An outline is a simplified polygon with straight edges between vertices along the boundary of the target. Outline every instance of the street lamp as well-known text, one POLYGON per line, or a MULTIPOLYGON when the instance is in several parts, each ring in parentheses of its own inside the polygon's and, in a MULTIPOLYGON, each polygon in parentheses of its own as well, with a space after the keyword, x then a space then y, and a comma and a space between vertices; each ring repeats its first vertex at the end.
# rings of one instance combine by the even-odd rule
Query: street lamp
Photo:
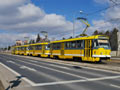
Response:
POLYGON ((26 44, 30 43, 29 42, 29 37, 24 37, 27 42, 26 44))
POLYGON ((46 31, 41 31, 41 32, 45 37, 45 41, 48 41, 48 32, 46 31))
POLYGON ((42 34, 46 37, 48 37, 48 32, 46 31, 41 31, 42 34))
MULTIPOLYGON (((75 17, 78 12, 75 12, 73 16, 73 37, 75 37, 75 22, 76 18, 75 17)), ((80 14, 88 15, 85 13, 83 13, 83 11, 79 11, 80 14)))
MULTIPOLYGON (((87 21, 87 19, 85 18, 80 17, 80 18, 75 18, 76 13, 79 13, 77 12, 75 13, 73 17, 73 37, 75 37, 75 20, 77 19, 77 20, 81 20, 83 23, 87 25, 87 27, 89 27, 89 24, 88 24, 85 22, 84 21, 87 21), (83 21, 83 20, 85 20, 83 21)), ((88 14, 84 13, 83 11, 79 11, 80 14, 84 14, 86 17, 88 14)))

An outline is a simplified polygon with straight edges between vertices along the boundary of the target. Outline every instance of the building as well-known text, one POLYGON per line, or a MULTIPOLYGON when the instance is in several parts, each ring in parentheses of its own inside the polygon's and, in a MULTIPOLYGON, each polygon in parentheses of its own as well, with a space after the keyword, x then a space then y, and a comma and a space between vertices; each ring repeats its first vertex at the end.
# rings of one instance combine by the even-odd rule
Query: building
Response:
POLYGON ((118 51, 120 51, 120 32, 117 33, 118 39, 118 51))
POLYGON ((23 42, 20 40, 16 40, 16 46, 22 45, 23 42))

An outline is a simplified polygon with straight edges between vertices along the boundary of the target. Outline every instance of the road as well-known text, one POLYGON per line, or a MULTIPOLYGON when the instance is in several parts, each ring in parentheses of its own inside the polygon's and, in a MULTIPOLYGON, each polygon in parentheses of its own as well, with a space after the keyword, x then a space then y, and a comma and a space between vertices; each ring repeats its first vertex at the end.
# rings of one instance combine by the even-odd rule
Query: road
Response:
MULTIPOLYGON (((79 66, 67 65, 63 63, 63 64, 58 63, 46 62, 46 58, 40 58, 40 60, 29 59, 27 58, 4 54, 0 54, 0 65, 5 67, 6 68, 11 72, 15 74, 17 77, 16 81, 20 83, 16 85, 19 85, 23 80, 28 83, 29 84, 25 86, 18 89, 21 90, 60 90, 120 90, 120 73, 118 73, 110 71, 101 70, 99 69, 97 70, 93 68, 88 68, 79 66), (24 78, 21 81, 20 79, 24 78)), ((14 84, 13 87, 14 89, 14 84)), ((9 90, 8 88, 7 90, 9 90)))

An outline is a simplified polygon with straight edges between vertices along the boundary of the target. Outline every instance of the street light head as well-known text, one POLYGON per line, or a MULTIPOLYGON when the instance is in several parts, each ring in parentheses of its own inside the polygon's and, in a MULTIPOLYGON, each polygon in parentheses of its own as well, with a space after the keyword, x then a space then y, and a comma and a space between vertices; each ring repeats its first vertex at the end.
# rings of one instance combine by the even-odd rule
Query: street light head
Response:
POLYGON ((87 18, 79 17, 77 17, 77 20, 81 20, 79 19, 84 20, 85 20, 86 22, 87 18))
POLYGON ((84 11, 80 11, 80 14, 84 13, 82 12, 84 11))

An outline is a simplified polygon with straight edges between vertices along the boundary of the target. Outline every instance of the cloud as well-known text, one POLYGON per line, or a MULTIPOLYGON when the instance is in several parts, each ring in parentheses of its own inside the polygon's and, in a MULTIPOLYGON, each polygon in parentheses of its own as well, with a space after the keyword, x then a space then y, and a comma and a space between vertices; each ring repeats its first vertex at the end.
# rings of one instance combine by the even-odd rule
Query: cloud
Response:
POLYGON ((105 4, 110 2, 110 0, 94 0, 95 2, 101 4, 105 4))
POLYGON ((112 30, 116 25, 111 23, 104 20, 93 20, 92 22, 93 24, 94 25, 89 28, 91 32, 94 32, 96 30, 103 32, 107 31, 108 30, 112 30))
POLYGON ((113 3, 114 2, 115 2, 118 4, 120 3, 120 0, 112 0, 114 1, 112 2, 111 1, 109 0, 93 0, 99 4, 106 4, 107 2, 108 6, 113 6, 110 8, 109 8, 106 10, 105 10, 104 14, 102 11, 101 13, 101 17, 105 18, 104 19, 103 21, 103 19, 99 20, 93 20, 93 26, 90 28, 101 30, 113 30, 111 29, 116 28, 120 29, 120 6, 118 5, 115 5, 115 3, 113 3), (114 4, 115 6, 113 7, 114 4))
MULTIPOLYGON (((30 33, 35 32, 39 32, 43 30, 48 31, 54 31, 55 33, 59 33, 59 31, 66 31, 71 30, 73 25, 72 26, 72 22, 66 20, 64 16, 60 15, 57 15, 53 13, 49 14, 46 14, 45 11, 31 3, 28 3, 26 4, 25 0, 21 0, 24 2, 20 4, 15 8, 13 9, 14 8, 9 8, 9 11, 8 10, 1 14, 0 12, 0 15, 0 28, 3 30, 14 32, 18 32, 23 33, 28 32, 30 33), (11 10, 12 13, 10 13, 11 10)), ((1 10, 0 11, 1 12, 5 10, 3 9, 1 10)), ((13 0, 10 2, 15 1, 13 0)), ((21 2, 19 0, 17 1, 21 2)), ((15 3, 18 4, 18 2, 15 3)), ((6 6, 8 5, 9 6, 7 3, 6 6)))
POLYGON ((3 8, 16 6, 29 2, 31 0, 0 0, 0 7, 3 8))
POLYGON ((0 47, 4 47, 15 44, 15 41, 18 40, 25 40, 24 36, 25 37, 30 37, 30 39, 35 39, 36 37, 37 36, 33 34, 23 33, 25 34, 21 33, 23 34, 10 33, 0 33, 0 39, 1 37, 0 43, 1 41, 0 46, 0 47))
MULTIPOLYGON (((20 39, 24 37, 24 36, 29 34, 29 37, 31 34, 31 38, 33 34, 31 33, 36 33, 36 34, 41 32, 42 31, 47 31, 50 37, 55 37, 61 39, 63 36, 68 37, 70 36, 68 35, 72 35, 73 29, 73 23, 69 21, 68 22, 64 16, 55 14, 56 13, 47 14, 44 10, 30 2, 30 0, 0 0, 0 29, 9 32, 7 33, 0 33, 0 38, 3 38, 0 41, 2 43, 5 45, 13 43, 16 39, 20 39)), ((80 30, 82 27, 80 22, 78 23, 76 23, 75 30, 81 32, 80 30)))

